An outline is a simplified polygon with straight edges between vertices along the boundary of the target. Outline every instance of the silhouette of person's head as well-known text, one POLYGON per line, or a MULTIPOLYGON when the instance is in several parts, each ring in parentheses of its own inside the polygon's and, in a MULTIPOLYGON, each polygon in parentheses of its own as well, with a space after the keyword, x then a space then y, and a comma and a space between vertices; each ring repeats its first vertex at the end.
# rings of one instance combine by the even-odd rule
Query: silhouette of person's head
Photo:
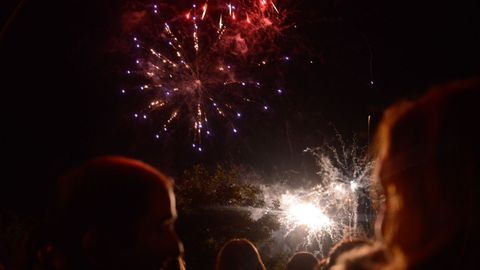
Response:
POLYGON ((356 240, 347 240, 341 241, 336 244, 331 248, 329 252, 323 269, 331 269, 337 262, 339 257, 344 254, 350 251, 363 246, 367 246, 371 245, 371 241, 358 239, 356 240))
POLYGON ((294 254, 294 255, 289 261, 287 264, 287 270, 314 270, 315 268, 319 263, 318 259, 311 253, 309 252, 298 252, 294 254))
POLYGON ((58 188, 58 209, 56 226, 52 243, 55 253, 60 254, 55 261, 56 268, 65 269, 159 269, 170 258, 182 253, 182 245, 177 236, 174 227, 177 215, 175 205, 175 200, 170 180, 153 168, 139 161, 121 157, 101 157, 89 161, 60 180, 58 188))
POLYGON ((415 102, 402 102, 387 110, 379 127, 377 140, 379 153, 376 171, 376 179, 385 192, 385 207, 379 233, 387 246, 408 268, 436 261, 442 267, 460 269, 473 261, 472 250, 478 250, 478 241, 479 213, 479 181, 480 171, 479 146, 480 130, 477 126, 480 113, 480 80, 473 79, 453 83, 432 90, 415 102), (439 260, 430 260, 434 256, 439 260))
POLYGON ((265 270, 265 267, 256 247, 249 240, 245 239, 231 239, 221 248, 217 256, 215 270, 265 270))

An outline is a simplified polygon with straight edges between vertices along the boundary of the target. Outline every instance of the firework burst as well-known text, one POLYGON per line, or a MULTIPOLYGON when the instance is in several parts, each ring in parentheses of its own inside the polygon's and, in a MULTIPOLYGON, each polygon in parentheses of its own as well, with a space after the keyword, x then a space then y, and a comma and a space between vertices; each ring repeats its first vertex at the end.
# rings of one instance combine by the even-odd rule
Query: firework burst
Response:
POLYGON ((122 94, 141 94, 147 102, 146 106, 134 113, 134 117, 142 119, 152 119, 158 127, 154 137, 159 138, 165 135, 181 121, 186 120, 193 134, 192 147, 202 152, 202 141, 213 134, 212 122, 222 123, 233 133, 239 133, 237 125, 242 116, 242 110, 247 103, 253 105, 257 112, 267 112, 269 108, 265 97, 271 94, 281 94, 284 90, 271 82, 263 83, 261 78, 269 78, 269 70, 277 69, 278 63, 290 60, 288 56, 278 56, 275 44, 276 38, 281 35, 286 12, 280 10, 273 1, 261 0, 257 1, 207 1, 200 4, 196 3, 184 8, 166 4, 154 4, 147 7, 140 26, 133 37, 135 67, 127 70, 127 75, 133 78, 133 86, 126 90, 122 88, 122 94))
POLYGON ((307 249, 323 254, 327 251, 323 249, 345 237, 353 237, 360 234, 368 235, 371 228, 373 213, 369 191, 370 187, 370 177, 373 166, 372 160, 368 158, 366 151, 358 146, 355 140, 351 145, 347 145, 339 134, 338 137, 339 147, 328 145, 324 147, 304 150, 307 152, 313 154, 316 159, 318 168, 319 182, 315 184, 311 183, 308 188, 290 188, 284 185, 264 186, 265 200, 271 207, 264 212, 277 215, 281 225, 281 242, 287 241, 287 245, 294 251, 307 249))

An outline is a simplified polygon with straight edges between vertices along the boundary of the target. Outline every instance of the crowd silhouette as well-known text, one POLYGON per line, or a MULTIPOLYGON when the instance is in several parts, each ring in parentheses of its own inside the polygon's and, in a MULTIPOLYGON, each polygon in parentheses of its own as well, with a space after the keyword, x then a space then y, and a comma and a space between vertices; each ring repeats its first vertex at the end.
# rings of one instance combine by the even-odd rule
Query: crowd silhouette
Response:
MULTIPOLYGON (((384 200, 376 222, 376 234, 374 239, 349 239, 336 243, 324 259, 306 251, 294 254, 285 266, 286 270, 393 269, 476 269, 479 234, 479 171, 480 165, 478 140, 480 132, 477 126, 480 96, 480 79, 469 79, 435 87, 417 101, 402 101, 387 109, 378 128, 374 149, 377 160, 372 184, 383 191, 384 200)), ((177 215, 172 181, 154 168, 138 160, 115 156, 105 156, 92 159, 66 174, 58 181, 55 204, 48 221, 31 232, 16 268, 25 270, 144 269, 188 269, 188 262, 183 261, 183 245, 175 230, 177 215)), ((215 264, 215 270, 266 270, 265 264, 254 243, 244 238, 228 240, 218 252, 215 264)), ((0 269, 5 269, 0 261, 0 269)))

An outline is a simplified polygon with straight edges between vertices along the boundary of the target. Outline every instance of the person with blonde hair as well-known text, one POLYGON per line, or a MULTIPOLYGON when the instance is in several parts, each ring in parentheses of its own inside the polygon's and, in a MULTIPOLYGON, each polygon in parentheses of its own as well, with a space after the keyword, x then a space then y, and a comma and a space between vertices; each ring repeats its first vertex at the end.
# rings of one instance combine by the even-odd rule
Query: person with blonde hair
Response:
POLYGON ((415 102, 401 102, 388 109, 378 129, 377 141, 378 159, 375 177, 385 194, 385 206, 379 222, 379 235, 392 257, 393 267, 403 269, 474 269, 478 268, 479 234, 480 167, 479 148, 480 131, 478 118, 480 114, 480 79, 469 79, 434 88, 415 102))

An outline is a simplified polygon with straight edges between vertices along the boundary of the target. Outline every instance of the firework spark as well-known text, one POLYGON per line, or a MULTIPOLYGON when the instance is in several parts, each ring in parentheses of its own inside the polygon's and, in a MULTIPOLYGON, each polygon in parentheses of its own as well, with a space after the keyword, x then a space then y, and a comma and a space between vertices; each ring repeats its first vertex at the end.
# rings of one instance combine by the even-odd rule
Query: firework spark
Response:
POLYGON ((287 222, 292 224, 292 227, 307 226, 309 231, 317 232, 322 230, 331 224, 331 220, 327 217, 319 207, 310 202, 305 202, 299 201, 299 198, 295 196, 289 194, 285 194, 282 198, 281 204, 287 206, 286 213, 287 222))
POLYGON ((370 181, 370 175, 374 164, 368 157, 365 150, 358 147, 355 141, 350 145, 346 145, 339 135, 340 148, 329 145, 325 147, 305 150, 316 157, 320 179, 318 184, 309 183, 308 188, 291 188, 285 185, 264 186, 263 191, 267 204, 272 205, 263 213, 271 213, 277 216, 281 224, 281 237, 280 242, 294 238, 288 245, 294 251, 308 249, 325 255, 325 243, 334 243, 345 237, 354 236, 358 234, 368 234, 372 219, 371 199, 369 195, 370 181))
MULTIPOLYGON (((277 60, 285 61, 285 57, 277 57, 271 51, 275 37, 281 34, 285 15, 272 1, 242 1, 237 0, 226 3, 222 1, 206 1, 200 5, 194 4, 188 9, 179 12, 177 7, 157 4, 150 6, 143 23, 133 38, 134 48, 136 49, 135 68, 128 70, 126 74, 141 82, 140 86, 132 87, 133 93, 139 93, 147 98, 149 105, 134 114, 141 117, 151 119, 160 126, 154 137, 159 138, 173 128, 174 122, 184 119, 191 123, 190 128, 193 132, 193 147, 201 151, 202 140, 213 133, 211 121, 224 123, 233 134, 239 133, 238 122, 242 114, 241 110, 247 104, 254 105, 259 113, 268 111, 269 107, 262 92, 282 93, 277 86, 264 87, 261 81, 262 75, 268 64, 274 65, 277 60)), ((128 92, 122 89, 123 95, 128 92)))

